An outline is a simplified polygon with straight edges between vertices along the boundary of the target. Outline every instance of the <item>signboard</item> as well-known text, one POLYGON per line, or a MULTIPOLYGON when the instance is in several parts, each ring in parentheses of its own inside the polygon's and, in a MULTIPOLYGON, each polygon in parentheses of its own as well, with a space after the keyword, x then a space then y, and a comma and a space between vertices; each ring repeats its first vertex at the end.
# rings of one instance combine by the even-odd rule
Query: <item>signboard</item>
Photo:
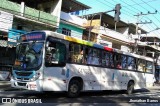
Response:
POLYGON ((8 32, 9 31, 7 30, 12 28, 13 18, 13 14, 8 13, 3 11, 0 11, 0 31, 8 32))
POLYGON ((32 41, 36 41, 45 40, 45 33, 43 32, 32 32, 30 33, 25 34, 21 36, 20 36, 19 40, 25 42, 32 41))

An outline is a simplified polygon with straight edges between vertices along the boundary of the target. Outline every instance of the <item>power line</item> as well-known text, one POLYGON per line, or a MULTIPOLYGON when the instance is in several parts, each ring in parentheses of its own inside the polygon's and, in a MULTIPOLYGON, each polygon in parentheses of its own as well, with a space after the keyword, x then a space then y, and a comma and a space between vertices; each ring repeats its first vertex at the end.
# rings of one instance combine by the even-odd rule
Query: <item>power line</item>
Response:
MULTIPOLYGON (((136 3, 142 8, 145 10, 147 9, 145 8, 133 0, 130 0, 135 3, 136 3)), ((153 15, 154 18, 159 22, 160 22, 160 20, 159 20, 153 15)), ((141 1, 142 1, 143 0, 141 0, 141 1)))
POLYGON ((148 0, 150 1, 143 2, 136 4, 138 3, 134 4, 133 4, 125 6, 123 7, 129 7, 141 4, 143 4, 156 1, 158 0, 148 0))
MULTIPOLYGON (((134 11, 129 8, 122 6, 123 7, 128 9, 136 13, 138 13, 134 11)), ((130 5, 125 2, 121 0, 122 2, 128 5, 130 5)), ((151 28, 146 25, 150 30, 152 30, 152 26, 151 28)), ((134 8, 136 7, 131 7, 133 8, 139 11, 141 10, 134 8)), ((154 35, 159 35, 157 33, 153 32, 154 33, 156 34, 154 35)), ((157 26, 155 23, 153 24, 156 26, 157 26)), ((105 0, 108 4, 109 2, 108 2, 105 0)), ((114 2, 116 1, 114 0, 113 0, 114 2)), ((136 4, 137 4, 137 3, 136 2, 136 4)), ((112 5, 113 5, 114 4, 112 4, 112 5)), ((129 11, 129 13, 130 13, 130 12, 129 11)), ((142 16, 142 18, 143 18, 143 17, 142 16)), ((111 4, 111 3, 110 3, 110 4, 111 4)))
MULTIPOLYGON (((123 10, 127 12, 122 14, 127 16, 128 19, 128 15, 129 16, 133 18, 131 14, 133 13, 129 14, 127 14, 131 12, 130 11, 123 10)), ((108 2, 105 0, 106 2, 104 3, 97 0, 99 2, 103 4, 104 5, 105 5, 109 6, 105 3, 107 2, 108 3, 114 6, 116 5, 111 3, 109 2, 108 2)), ((110 7, 111 7, 111 6, 110 5, 110 7)))
MULTIPOLYGON (((105 0, 106 2, 112 5, 115 5, 111 3, 106 1, 107 0, 105 0)), ((128 5, 125 1, 124 3, 128 5)), ((124 7, 128 9, 130 8, 124 7)), ((135 10, 134 12, 136 13, 135 10)), ((138 11, 140 11, 139 9, 138 11)), ((115 0, 113 0, 113 1, 114 1, 115 0)), ((133 10, 132 9, 132 11, 133 11, 133 10)), ((150 30, 151 30, 151 29, 150 28, 150 30)))
MULTIPOLYGON (((156 9, 147 3, 142 0, 140 1, 142 1, 150 7, 156 10, 156 9)), ((153 15, 153 16, 160 24, 160 20, 156 17, 153 15)))
MULTIPOLYGON (((132 8, 140 12, 142 12, 140 10, 134 7, 130 7, 132 8)), ((121 1, 129 6, 131 5, 127 3, 121 0, 121 1)), ((140 5, 136 2, 133 1, 133 0, 132 1, 138 5, 140 5)), ((145 10, 146 10, 146 9, 145 8, 145 10)), ((132 11, 133 11, 133 10, 132 9, 132 11)), ((135 11, 134 10, 134 12, 135 12, 135 11)))
MULTIPOLYGON (((110 3, 111 5, 116 5, 109 2, 107 0, 103 0, 106 1, 106 3, 110 3)), ((131 13, 130 11, 123 10, 126 11, 128 13, 128 12, 131 13)), ((116 4, 117 2, 114 1, 114 0, 111 1, 114 1, 116 4)), ((129 14, 127 16, 129 15, 132 16, 132 15, 129 14)), ((130 10, 130 9, 128 8, 130 10)), ((123 7, 123 6, 122 6, 123 7)), ((123 9, 123 8, 122 8, 123 9)), ((131 10, 132 11, 132 10, 131 10)), ((125 13, 126 14, 126 13, 125 13)))

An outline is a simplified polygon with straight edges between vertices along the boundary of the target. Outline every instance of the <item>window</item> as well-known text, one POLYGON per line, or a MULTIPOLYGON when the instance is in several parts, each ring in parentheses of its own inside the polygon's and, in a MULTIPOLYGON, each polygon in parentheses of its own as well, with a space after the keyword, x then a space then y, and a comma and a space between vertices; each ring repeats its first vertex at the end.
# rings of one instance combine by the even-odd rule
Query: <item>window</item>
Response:
POLYGON ((100 60, 101 62, 100 57, 100 50, 91 48, 86 48, 86 54, 87 60, 87 64, 96 65, 101 65, 101 63, 100 60))
POLYGON ((113 61, 112 54, 109 52, 104 51, 103 53, 102 51, 102 66, 109 67, 111 67, 111 64, 113 68, 114 66, 113 62, 112 59, 113 61), (111 59, 111 60, 110 61, 110 59, 111 59))
POLYGON ((138 62, 138 71, 145 72, 145 60, 139 59, 138 62))
POLYGON ((110 57, 109 62, 109 64, 111 68, 114 68, 115 64, 114 66, 114 60, 113 55, 114 57, 113 53, 109 53, 109 59, 110 57))
POLYGON ((148 61, 146 63, 146 72, 153 73, 153 63, 148 61))
POLYGON ((106 51, 103 51, 102 54, 102 66, 106 66, 106 57, 105 59, 106 55, 106 51))
POLYGON ((68 60, 69 62, 78 63, 85 63, 84 53, 83 46, 78 44, 72 43, 70 43, 69 48, 69 56, 68 60))
POLYGON ((46 66, 65 66, 65 62, 66 48, 64 44, 59 42, 50 41, 46 43, 48 43, 48 47, 47 45, 46 50, 45 62, 46 66))
POLYGON ((69 36, 71 36, 71 30, 66 28, 62 28, 62 34, 69 36))
POLYGON ((129 71, 130 70, 136 70, 136 59, 134 57, 130 57, 129 55, 128 59, 128 63, 127 63, 129 71))
POLYGON ((121 56, 120 54, 115 54, 114 56, 115 60, 115 64, 116 68, 121 69, 122 69, 121 59, 122 61, 121 56))
POLYGON ((109 67, 110 67, 110 59, 111 53, 107 52, 106 53, 105 57, 106 61, 106 66, 109 67))
POLYGON ((122 69, 127 69, 127 56, 126 55, 122 55, 122 69))

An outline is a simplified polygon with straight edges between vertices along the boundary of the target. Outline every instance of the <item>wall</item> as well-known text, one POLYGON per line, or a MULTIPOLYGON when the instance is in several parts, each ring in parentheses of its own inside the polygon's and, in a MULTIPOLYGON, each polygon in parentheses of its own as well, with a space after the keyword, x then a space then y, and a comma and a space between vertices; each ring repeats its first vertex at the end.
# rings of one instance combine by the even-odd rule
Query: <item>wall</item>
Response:
POLYGON ((88 20, 86 24, 83 25, 85 26, 91 26, 89 25, 94 26, 100 26, 100 19, 93 19, 95 20, 90 21, 92 20, 88 20))
POLYGON ((76 37, 82 39, 83 29, 67 24, 65 24, 61 22, 60 23, 59 29, 61 29, 56 32, 61 33, 62 33, 62 28, 66 28, 71 30, 71 35, 72 37, 76 37))
POLYGON ((91 27, 91 32, 98 34, 100 31, 100 19, 93 19, 95 20, 90 21, 92 20, 88 20, 85 24, 84 22, 83 26, 88 28, 91 27))
POLYGON ((13 27, 11 28, 15 29, 27 31, 38 30, 48 30, 55 31, 54 28, 49 27, 44 24, 40 24, 38 23, 32 22, 25 20, 17 18, 14 18, 13 25, 13 27), (18 26, 22 26, 22 29, 18 29, 18 26))
POLYGON ((60 19, 60 15, 62 3, 62 0, 55 0, 53 1, 40 4, 38 4, 38 9, 42 10, 43 11, 47 12, 54 16, 58 17, 57 20, 58 24, 57 22, 57 26, 59 26, 60 19), (47 10, 46 11, 46 9, 47 9, 47 10))
POLYGON ((130 43, 132 41, 128 39, 128 35, 122 34, 113 30, 106 28, 105 28, 101 26, 100 29, 101 29, 100 32, 101 34, 111 37, 115 39, 121 40, 121 41, 130 43))

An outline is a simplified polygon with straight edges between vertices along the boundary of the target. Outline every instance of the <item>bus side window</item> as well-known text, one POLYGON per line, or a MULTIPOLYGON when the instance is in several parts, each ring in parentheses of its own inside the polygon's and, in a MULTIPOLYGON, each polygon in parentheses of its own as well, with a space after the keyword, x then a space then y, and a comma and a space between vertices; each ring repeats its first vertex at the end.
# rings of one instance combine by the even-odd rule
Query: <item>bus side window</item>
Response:
POLYGON ((100 60, 101 62, 100 55, 100 50, 96 49, 88 48, 87 60, 87 64, 96 65, 101 65, 101 63, 100 60))
POLYGON ((106 51, 102 51, 102 66, 106 66, 106 51))
POLYGON ((84 63, 85 62, 84 59, 85 61, 84 57, 84 53, 83 46, 78 44, 72 43, 70 43, 69 46, 69 62, 78 63, 84 63))
POLYGON ((127 56, 126 55, 122 55, 122 69, 127 69, 127 56))
POLYGON ((148 61, 146 63, 146 72, 151 73, 153 73, 153 63, 148 61))
POLYGON ((93 59, 93 55, 92 50, 91 48, 86 48, 86 52, 87 64, 92 64, 93 59))
POLYGON ((113 53, 109 53, 109 58, 110 56, 109 63, 109 64, 111 68, 114 68, 115 64, 114 66, 114 54, 113 53))
POLYGON ((128 69, 131 70, 136 70, 136 59, 134 57, 130 57, 129 55, 127 65, 128 65, 128 69))
POLYGON ((65 65, 65 61, 66 49, 65 45, 59 42, 49 42, 49 44, 46 44, 49 46, 46 46, 46 51, 45 62, 46 66, 64 66, 65 65))
POLYGON ((141 59, 139 59, 138 62, 138 71, 145 72, 146 71, 145 66, 145 61, 141 59))
POLYGON ((121 69, 122 68, 121 59, 121 55, 119 54, 115 54, 114 56, 115 60, 115 64, 116 68, 121 69))
POLYGON ((109 67, 110 63, 109 65, 110 60, 109 56, 110 58, 110 53, 108 52, 106 52, 106 57, 105 55, 106 61, 106 66, 109 67))

